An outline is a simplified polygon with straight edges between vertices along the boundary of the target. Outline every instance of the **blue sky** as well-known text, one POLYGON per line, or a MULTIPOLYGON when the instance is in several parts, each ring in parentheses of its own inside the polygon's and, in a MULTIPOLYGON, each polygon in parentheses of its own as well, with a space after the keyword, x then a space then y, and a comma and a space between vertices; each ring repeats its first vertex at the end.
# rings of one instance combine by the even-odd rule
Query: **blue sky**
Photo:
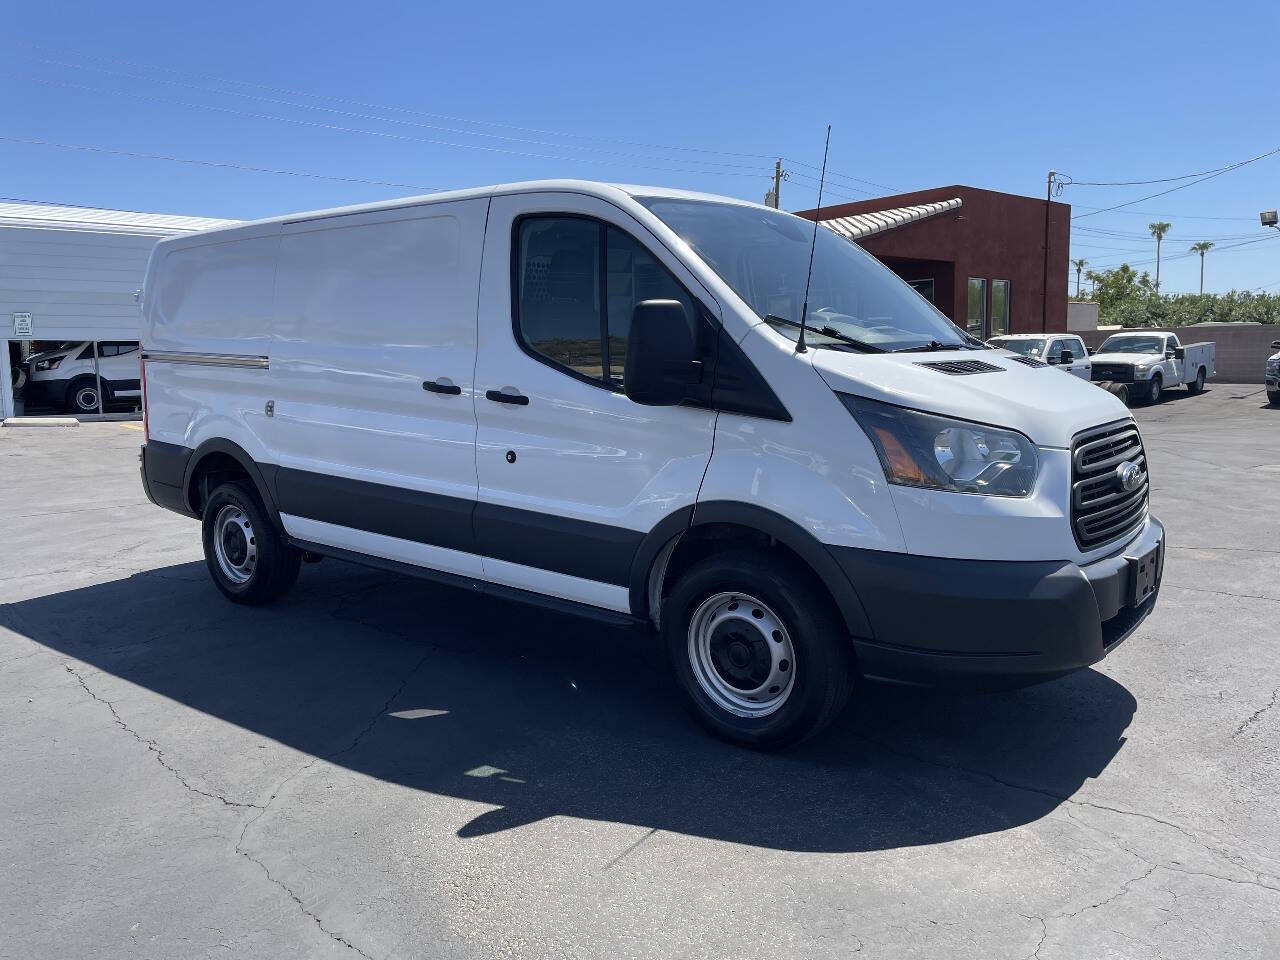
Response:
MULTIPOLYGON (((1275 50, 1280 4, 1257 0, 1217 6, 1191 3, 959 4, 576 3, 492 5, 272 3, 165 4, 8 3, 0 49, 0 196, 108 207, 243 218, 492 182, 567 175, 687 187, 760 200, 779 155, 793 176, 783 189, 784 209, 813 206, 824 125, 832 122, 830 200, 850 199, 955 182, 1041 197, 1050 167, 1083 181, 1150 180, 1214 169, 1280 147, 1280 54, 1275 50), (348 179, 323 179, 208 165, 228 164, 348 179), (102 150, 206 161, 185 164, 102 150)), ((1059 199, 1074 205, 1073 254, 1100 266, 1153 259, 1148 222, 1169 220, 1161 285, 1167 292, 1197 289, 1198 257, 1178 259, 1196 239, 1216 240, 1207 262, 1206 290, 1280 286, 1280 235, 1232 249, 1226 247, 1262 236, 1256 212, 1280 205, 1279 155, 1111 214, 1079 215, 1185 183, 1066 189, 1059 199)))

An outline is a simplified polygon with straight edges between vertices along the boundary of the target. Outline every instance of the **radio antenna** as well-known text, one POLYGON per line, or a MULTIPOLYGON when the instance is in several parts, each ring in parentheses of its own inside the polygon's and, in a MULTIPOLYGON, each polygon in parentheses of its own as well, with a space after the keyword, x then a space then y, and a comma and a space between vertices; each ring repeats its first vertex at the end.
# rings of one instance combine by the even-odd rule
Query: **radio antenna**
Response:
POLYGON ((797 342, 796 353, 808 352, 805 339, 807 320, 808 298, 813 266, 814 254, 818 229, 828 152, 831 128, 828 123, 826 134, 818 195, 817 208, 814 215, 814 224, 802 310, 799 336, 797 342))

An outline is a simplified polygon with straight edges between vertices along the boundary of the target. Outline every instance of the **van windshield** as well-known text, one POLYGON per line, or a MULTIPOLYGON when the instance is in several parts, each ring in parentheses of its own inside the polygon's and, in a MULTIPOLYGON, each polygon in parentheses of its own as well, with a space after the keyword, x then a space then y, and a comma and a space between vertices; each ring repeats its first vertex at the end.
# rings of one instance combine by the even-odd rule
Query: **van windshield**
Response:
MULTIPOLYGON (((800 322, 812 236, 812 223, 792 215, 761 208, 709 201, 648 197, 635 198, 680 236, 762 319, 778 318, 792 323, 772 323, 773 329, 794 340, 800 332, 793 324, 800 322)), ((848 345, 837 338, 821 336, 822 327, 886 351, 928 347, 967 347, 971 342, 955 325, 885 266, 854 243, 822 227, 817 232, 807 323, 812 334, 810 346, 847 350, 848 345)))

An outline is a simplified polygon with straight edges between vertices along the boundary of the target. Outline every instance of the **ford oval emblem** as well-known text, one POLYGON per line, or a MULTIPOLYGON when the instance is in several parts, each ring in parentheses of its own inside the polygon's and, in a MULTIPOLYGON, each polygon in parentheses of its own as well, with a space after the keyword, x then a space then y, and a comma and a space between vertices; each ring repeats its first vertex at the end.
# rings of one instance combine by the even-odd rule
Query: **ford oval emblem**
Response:
POLYGON ((1144 474, 1140 466, 1130 461, 1124 461, 1116 466, 1115 474, 1118 482, 1123 491, 1131 492, 1137 489, 1143 481, 1144 474))

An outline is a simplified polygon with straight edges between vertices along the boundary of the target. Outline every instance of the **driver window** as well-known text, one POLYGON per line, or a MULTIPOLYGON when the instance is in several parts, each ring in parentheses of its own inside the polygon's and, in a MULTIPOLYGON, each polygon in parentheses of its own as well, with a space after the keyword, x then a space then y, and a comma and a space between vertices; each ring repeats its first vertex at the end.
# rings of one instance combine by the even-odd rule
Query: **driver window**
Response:
POLYGON ((514 295, 517 333, 526 350, 579 377, 616 390, 622 389, 628 338, 635 304, 648 299, 673 299, 682 303, 691 326, 698 316, 694 300, 664 266, 643 245, 619 229, 585 217, 551 216, 525 218, 519 223, 514 295))
POLYGON ((1050 363, 1057 364, 1061 363, 1064 345, 1064 341, 1055 338, 1046 356, 1046 361, 1050 363))

